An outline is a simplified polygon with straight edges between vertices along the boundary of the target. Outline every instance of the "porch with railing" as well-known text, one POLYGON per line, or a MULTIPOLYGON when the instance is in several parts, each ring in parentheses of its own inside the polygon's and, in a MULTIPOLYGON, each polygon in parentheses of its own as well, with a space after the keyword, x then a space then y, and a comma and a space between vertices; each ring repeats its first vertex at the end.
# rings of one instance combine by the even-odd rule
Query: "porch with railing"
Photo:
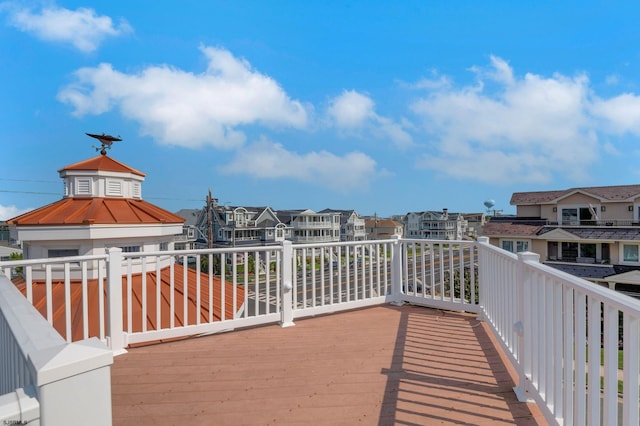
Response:
MULTIPOLYGON (((71 376, 76 380, 109 368, 111 361, 104 354, 125 352, 128 347, 267 324, 293 325, 297 319, 390 303, 398 305, 405 303, 443 310, 473 313, 482 319, 518 375, 515 392, 521 400, 534 400, 550 424, 638 424, 640 302, 540 264, 536 256, 526 252, 517 256, 482 242, 396 239, 345 243, 305 244, 184 251, 147 253, 123 253, 118 249, 109 249, 107 255, 0 262, 0 286, 4 303, 0 304, 1 380, 0 419, 15 420, 15 403, 21 395, 28 394, 41 422, 47 421, 50 394, 43 390, 47 384, 36 355, 50 347, 91 347, 100 362, 89 363, 81 357, 70 364, 78 366, 71 376), (8 281, 21 275, 19 287, 8 281)), ((78 402, 56 395, 55 405, 70 419, 77 419, 111 402, 109 381, 93 380, 86 382, 107 400, 78 402)), ((104 416, 104 424, 111 424, 110 412, 104 416)))

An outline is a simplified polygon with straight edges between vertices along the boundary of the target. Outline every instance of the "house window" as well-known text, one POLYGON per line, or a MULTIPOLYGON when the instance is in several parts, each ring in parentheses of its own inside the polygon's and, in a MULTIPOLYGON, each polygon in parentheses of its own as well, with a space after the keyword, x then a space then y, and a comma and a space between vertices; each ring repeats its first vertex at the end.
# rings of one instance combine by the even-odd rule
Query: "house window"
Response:
POLYGON ((121 248, 123 253, 130 253, 139 252, 141 251, 141 247, 139 246, 122 246, 124 247, 119 247, 121 248))
POLYGON ((580 243, 580 257, 591 258, 596 258, 596 244, 584 243, 580 243))
POLYGON ((562 224, 565 225, 577 225, 578 223, 578 214, 577 209, 573 208, 569 209, 562 209, 562 224))
POLYGON ((74 256, 78 256, 79 254, 79 250, 77 249, 49 249, 47 253, 49 259, 50 258, 67 257, 74 256))
POLYGON ((169 243, 167 242, 161 242, 159 246, 160 251, 168 251, 169 247, 169 243))
POLYGON ((529 248, 529 242, 522 240, 502 240, 501 245, 504 250, 514 253, 517 253, 527 251, 529 248))
POLYGON ((562 242, 561 247, 561 255, 563 260, 574 260, 578 257, 579 249, 579 244, 576 242, 562 242))
MULTIPOLYGON (((593 223, 589 223, 598 219, 595 208, 589 207, 582 207, 578 208, 562 208, 562 225, 579 225, 581 224, 586 225, 593 223)), ((602 208, 601 211, 605 211, 602 208)))
POLYGON ((623 261, 626 262, 638 262, 639 260, 639 246, 637 245, 632 245, 624 244, 623 247, 623 261))

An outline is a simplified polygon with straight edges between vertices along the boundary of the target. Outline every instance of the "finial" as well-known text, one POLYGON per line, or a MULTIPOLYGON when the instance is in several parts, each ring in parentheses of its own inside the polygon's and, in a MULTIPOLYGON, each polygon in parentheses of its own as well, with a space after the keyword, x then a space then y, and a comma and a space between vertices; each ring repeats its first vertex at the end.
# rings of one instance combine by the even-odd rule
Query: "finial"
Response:
POLYGON ((119 136, 117 137, 109 135, 102 133, 101 135, 95 134, 86 133, 86 135, 99 140, 101 143, 101 147, 97 147, 93 146, 96 150, 96 151, 100 151, 101 155, 106 155, 106 150, 111 148, 112 142, 123 141, 119 136))

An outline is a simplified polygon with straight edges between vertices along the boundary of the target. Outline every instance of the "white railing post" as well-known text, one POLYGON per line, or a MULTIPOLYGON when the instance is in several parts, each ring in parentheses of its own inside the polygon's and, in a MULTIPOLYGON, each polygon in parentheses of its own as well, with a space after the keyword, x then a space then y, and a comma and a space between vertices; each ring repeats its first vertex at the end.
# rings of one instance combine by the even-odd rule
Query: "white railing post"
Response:
POLYGON ((108 259, 107 264, 107 322, 109 341, 109 346, 115 354, 127 353, 125 349, 126 343, 123 328, 122 272, 122 249, 118 247, 107 248, 108 259))
POLYGON ((295 325, 293 321, 293 302, 294 302, 292 274, 293 274, 293 249, 291 241, 282 241, 282 263, 281 272, 282 276, 281 297, 281 327, 289 327, 295 325))
POLYGON ((518 372, 518 382, 514 390, 519 401, 528 401, 528 366, 532 362, 526 358, 532 355, 531 326, 532 315, 530 303, 525 303, 526 294, 531 294, 524 288, 532 285, 531 275, 526 272, 525 267, 525 263, 530 261, 539 262, 540 255, 530 252, 522 252, 518 254, 518 261, 516 281, 516 306, 515 321, 512 328, 517 335, 516 357, 517 361, 516 367, 518 372))
POLYGON ((48 348, 29 354, 33 374, 36 378, 38 400, 40 405, 40 413, 41 423, 47 425, 77 424, 112 425, 111 386, 111 375, 110 368, 113 361, 113 352, 96 338, 81 341, 48 348))
POLYGON ((400 241, 400 237, 396 235, 392 236, 393 241, 391 257, 391 267, 392 303, 398 305, 402 305, 402 294, 401 290, 402 286, 402 263, 403 255, 402 251, 403 245, 400 241))
POLYGON ((487 257, 483 249, 482 245, 489 245, 489 237, 482 236, 477 239, 479 244, 478 249, 478 293, 479 307, 478 320, 484 321, 486 317, 485 315, 486 301, 486 295, 489 284, 489 271, 487 257))

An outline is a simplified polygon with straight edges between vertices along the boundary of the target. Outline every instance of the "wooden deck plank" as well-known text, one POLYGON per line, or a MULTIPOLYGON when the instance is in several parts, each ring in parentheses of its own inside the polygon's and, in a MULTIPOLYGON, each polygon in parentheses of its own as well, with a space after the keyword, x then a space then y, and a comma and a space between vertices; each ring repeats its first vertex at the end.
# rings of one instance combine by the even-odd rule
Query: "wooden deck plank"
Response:
POLYGON ((296 327, 284 328, 274 325, 131 349, 128 354, 117 357, 112 368, 113 419, 115 425, 176 424, 230 425, 305 424, 327 425, 456 424, 498 425, 503 424, 535 425, 546 423, 536 406, 518 402, 512 390, 514 385, 512 375, 482 324, 472 315, 448 312, 406 305, 402 307, 382 306, 296 321, 296 327))

